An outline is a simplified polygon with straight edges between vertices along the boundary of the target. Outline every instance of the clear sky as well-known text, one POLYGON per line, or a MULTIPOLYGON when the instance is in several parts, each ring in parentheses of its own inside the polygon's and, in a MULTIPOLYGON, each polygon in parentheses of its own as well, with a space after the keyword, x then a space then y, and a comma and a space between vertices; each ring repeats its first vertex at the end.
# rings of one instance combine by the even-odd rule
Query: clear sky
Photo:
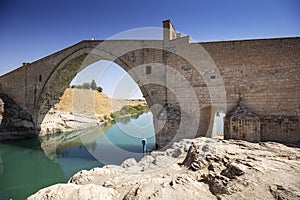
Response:
POLYGON ((162 20, 171 19, 177 31, 192 37, 194 41, 210 41, 265 38, 300 36, 300 0, 187 0, 183 1, 157 0, 148 1, 138 0, 69 0, 0 0, 0 76, 20 66, 24 62, 32 62, 76 43, 84 39, 89 39, 93 37, 97 39, 106 39, 115 34, 131 29, 145 27, 161 27, 162 20))

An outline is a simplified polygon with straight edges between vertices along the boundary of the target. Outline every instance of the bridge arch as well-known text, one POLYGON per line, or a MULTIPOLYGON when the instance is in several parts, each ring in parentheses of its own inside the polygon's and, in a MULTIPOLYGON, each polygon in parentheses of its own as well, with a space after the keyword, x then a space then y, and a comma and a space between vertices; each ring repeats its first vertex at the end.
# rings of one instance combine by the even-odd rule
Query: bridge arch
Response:
MULTIPOLYGON (((63 59, 52 71, 42 87, 39 94, 37 94, 37 99, 35 103, 35 114, 36 118, 35 124, 40 125, 44 118, 47 113, 52 106, 59 102, 60 98, 68 87, 76 75, 81 71, 92 64, 102 60, 105 60, 113 62, 117 64, 128 73, 131 78, 137 83, 140 83, 136 75, 130 74, 131 67, 122 59, 131 55, 123 55, 123 58, 117 57, 105 51, 92 49, 93 48, 83 48, 70 55, 63 59)), ((151 99, 147 88, 143 85, 138 85, 142 93, 145 98, 147 103, 150 108, 154 104, 152 99, 151 99)))

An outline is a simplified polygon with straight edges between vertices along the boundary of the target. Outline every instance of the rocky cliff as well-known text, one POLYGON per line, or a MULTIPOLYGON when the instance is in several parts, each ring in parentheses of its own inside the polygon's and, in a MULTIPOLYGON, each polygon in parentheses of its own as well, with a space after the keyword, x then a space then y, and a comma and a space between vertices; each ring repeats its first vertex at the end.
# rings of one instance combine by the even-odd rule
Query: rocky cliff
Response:
POLYGON ((34 125, 32 121, 32 117, 26 112, 19 107, 13 100, 0 90, 0 140, 24 138, 25 137, 35 137, 34 129, 34 125))
POLYGON ((89 171, 81 171, 76 174, 65 184, 57 184, 41 190, 28 198, 29 200, 40 199, 156 199, 216 199, 220 200, 243 199, 260 199, 264 200, 277 199, 300 199, 300 147, 289 147, 285 145, 273 142, 257 143, 251 143, 243 141, 223 140, 219 140, 204 138, 197 138, 192 140, 183 140, 174 144, 171 148, 163 152, 153 152, 138 162, 133 159, 129 159, 123 162, 122 166, 106 166, 102 168, 95 168, 89 171))

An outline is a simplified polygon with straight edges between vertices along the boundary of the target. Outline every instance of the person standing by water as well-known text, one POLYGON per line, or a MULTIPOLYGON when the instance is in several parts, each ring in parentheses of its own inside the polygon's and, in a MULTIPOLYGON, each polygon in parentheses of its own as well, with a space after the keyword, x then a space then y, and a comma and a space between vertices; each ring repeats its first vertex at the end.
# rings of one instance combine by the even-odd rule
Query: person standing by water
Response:
POLYGON ((143 150, 143 154, 145 155, 147 152, 147 140, 144 136, 144 133, 143 136, 142 142, 143 150))

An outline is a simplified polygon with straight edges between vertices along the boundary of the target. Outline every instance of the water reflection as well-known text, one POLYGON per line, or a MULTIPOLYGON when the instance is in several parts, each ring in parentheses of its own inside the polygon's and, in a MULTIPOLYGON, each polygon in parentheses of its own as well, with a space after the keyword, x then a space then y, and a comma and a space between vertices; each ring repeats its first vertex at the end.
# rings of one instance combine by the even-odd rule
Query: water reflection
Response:
POLYGON ((96 167, 101 167, 105 164, 119 164, 129 157, 133 157, 138 160, 143 157, 141 141, 144 135, 148 139, 149 148, 155 144, 155 137, 151 113, 145 113, 136 118, 126 118, 110 123, 104 124, 103 126, 67 133, 48 136, 39 138, 5 142, 0 143, 0 199, 24 199, 41 188, 60 182, 65 182, 75 173, 83 169, 90 169, 96 167))
POLYGON ((60 182, 64 182, 67 180, 62 169, 60 165, 47 158, 41 149, 37 144, 39 144, 36 139, 29 139, 27 140, 15 141, 7 143, 0 143, 0 153, 2 160, 2 166, 3 172, 0 176, 0 199, 25 199, 26 195, 28 195, 34 192, 43 187, 60 182))
POLYGON ((59 156, 56 152, 66 149, 70 149, 76 147, 84 148, 81 146, 85 145, 88 146, 93 147, 93 145, 96 145, 96 140, 102 137, 106 131, 110 129, 113 125, 111 124, 101 128, 97 127, 81 130, 79 130, 67 133, 61 134, 57 134, 49 136, 47 136, 39 138, 41 144, 41 148, 42 148, 46 156, 52 160, 58 162, 59 156), (85 143, 83 144, 80 138, 80 137, 84 137, 85 139, 85 143))

